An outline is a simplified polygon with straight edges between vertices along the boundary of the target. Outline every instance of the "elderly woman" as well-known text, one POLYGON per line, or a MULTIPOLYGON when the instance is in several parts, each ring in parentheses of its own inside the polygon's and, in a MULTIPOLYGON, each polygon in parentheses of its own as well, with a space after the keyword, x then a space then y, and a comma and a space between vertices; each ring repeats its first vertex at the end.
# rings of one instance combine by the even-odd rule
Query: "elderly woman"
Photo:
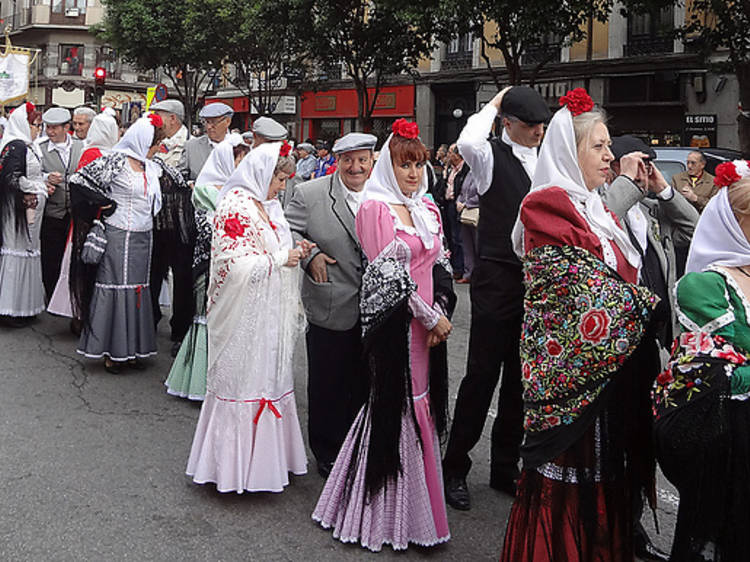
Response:
POLYGON ((522 448, 523 470, 508 523, 501 560, 508 562, 552 560, 632 560, 632 495, 653 482, 653 462, 650 452, 649 382, 631 365, 656 299, 636 283, 641 258, 613 215, 605 208, 596 189, 606 181, 612 156, 605 116, 583 89, 577 89, 560 99, 563 106, 552 118, 542 145, 532 189, 523 201, 513 236, 516 251, 523 260, 526 289, 524 327, 521 345, 525 438, 522 448))
POLYGON ((0 149, 0 316, 6 324, 15 327, 25 326, 39 313, 44 310, 44 293, 41 275, 40 244, 41 219, 48 192, 42 177, 40 157, 34 142, 41 129, 41 115, 30 102, 15 109, 10 115, 0 149))
POLYGON ((208 294, 207 321, 209 339, 206 393, 192 444, 186 472, 198 484, 213 482, 220 492, 266 491, 281 492, 289 482, 289 473, 305 474, 307 461, 296 409, 293 379, 293 355, 296 341, 306 326, 299 291, 299 260, 309 254, 309 243, 293 248, 290 229, 276 196, 294 169, 294 160, 289 155, 291 145, 274 142, 258 146, 242 161, 221 189, 215 212, 208 294))
POLYGON ((356 232, 369 262, 363 277, 360 301, 360 318, 371 387, 368 400, 358 414, 341 449, 312 516, 326 528, 333 528, 333 536, 343 542, 357 542, 376 552, 386 543, 400 551, 411 543, 430 547, 450 539, 443 492, 438 433, 445 429, 447 398, 447 363, 429 352, 446 340, 452 328, 447 316, 450 305, 450 276, 433 271, 437 261, 445 262, 441 244, 442 233, 439 210, 425 195, 427 188, 425 169, 427 150, 419 139, 417 125, 397 120, 365 187, 365 199, 356 216, 356 232), (434 290, 433 276, 449 280, 442 291, 434 290))
POLYGON ((74 313, 85 322, 77 351, 88 358, 104 358, 105 370, 117 374, 125 363, 134 368, 143 369, 139 359, 156 354, 156 337, 150 304, 150 293, 148 276, 152 241, 153 216, 160 208, 161 195, 159 183, 160 167, 149 159, 155 153, 163 136, 161 118, 154 114, 136 121, 110 153, 98 158, 74 174, 70 179, 74 219, 74 249, 71 267, 74 313), (84 251, 102 255, 97 259, 86 259, 84 251), (99 228, 92 233, 90 229, 100 215, 99 228))
POLYGON ((744 160, 717 166, 715 182, 720 189, 706 206, 696 228, 686 265, 687 273, 677 285, 677 311, 682 331, 675 343, 668 368, 657 377, 654 394, 655 428, 657 457, 664 474, 678 488, 680 501, 671 559, 682 561, 723 561, 747 559, 750 548, 750 486, 747 477, 750 472, 750 303, 750 164, 744 160))
POLYGON ((206 326, 206 293, 210 260, 212 232, 211 225, 219 192, 239 163, 250 150, 239 134, 231 134, 212 151, 196 180, 192 195, 192 199, 195 210, 196 237, 193 258, 193 291, 195 310, 193 321, 182 343, 165 383, 169 394, 192 400, 203 400, 206 392, 206 378, 208 355, 208 334, 206 326))

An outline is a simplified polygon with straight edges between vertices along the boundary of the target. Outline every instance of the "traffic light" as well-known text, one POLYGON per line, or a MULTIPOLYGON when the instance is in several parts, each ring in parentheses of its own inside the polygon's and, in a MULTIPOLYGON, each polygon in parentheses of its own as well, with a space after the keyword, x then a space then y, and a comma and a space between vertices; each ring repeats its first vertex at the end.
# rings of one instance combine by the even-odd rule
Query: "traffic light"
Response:
POLYGON ((107 72, 105 68, 101 67, 97 67, 94 72, 95 84, 95 95, 100 99, 104 94, 105 85, 106 81, 106 76, 107 72))

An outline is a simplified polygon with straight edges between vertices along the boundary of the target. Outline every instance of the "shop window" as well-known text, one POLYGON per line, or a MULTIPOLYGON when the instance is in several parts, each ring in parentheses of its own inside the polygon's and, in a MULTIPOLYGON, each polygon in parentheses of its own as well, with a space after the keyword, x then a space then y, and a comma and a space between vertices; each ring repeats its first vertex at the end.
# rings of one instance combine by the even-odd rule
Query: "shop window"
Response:
POLYGON ((635 104, 647 102, 680 102, 679 76, 674 72, 658 72, 650 75, 619 77, 610 78, 609 83, 608 104, 635 104))
POLYGON ((84 63, 84 45, 60 45, 60 55, 59 74, 66 75, 82 75, 84 63))
POLYGON ((673 6, 668 6, 661 9, 641 14, 629 14, 627 25, 627 45, 625 45, 625 56, 634 56, 673 52, 674 11, 673 6))
POLYGON ((66 15, 70 17, 76 17, 86 13, 86 8, 87 0, 53 0, 52 5, 52 13, 66 15))

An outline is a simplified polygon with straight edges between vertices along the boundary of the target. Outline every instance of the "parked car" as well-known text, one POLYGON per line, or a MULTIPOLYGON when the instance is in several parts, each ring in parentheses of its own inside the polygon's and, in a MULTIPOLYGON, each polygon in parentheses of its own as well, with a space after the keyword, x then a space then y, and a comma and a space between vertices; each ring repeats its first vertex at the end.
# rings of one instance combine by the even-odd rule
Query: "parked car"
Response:
MULTIPOLYGON (((696 150, 695 148, 687 147, 653 147, 656 154, 655 164, 661 172, 667 182, 671 183, 672 176, 687 169, 686 164, 688 154, 696 150)), ((705 156, 707 161, 705 170, 713 175, 716 167, 723 162, 730 160, 740 159, 742 157, 740 152, 732 149, 714 148, 705 148, 700 150, 705 156)))

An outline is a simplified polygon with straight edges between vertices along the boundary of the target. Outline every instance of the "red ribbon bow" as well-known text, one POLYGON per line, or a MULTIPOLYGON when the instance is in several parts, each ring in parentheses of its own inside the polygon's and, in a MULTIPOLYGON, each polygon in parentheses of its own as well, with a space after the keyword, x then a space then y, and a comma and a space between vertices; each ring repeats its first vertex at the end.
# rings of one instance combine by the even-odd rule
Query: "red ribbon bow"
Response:
POLYGON ((257 425, 260 417, 262 413, 267 406, 272 413, 279 419, 282 417, 280 413, 274 405, 272 401, 264 398, 260 400, 260 407, 253 420, 253 423, 257 425))

